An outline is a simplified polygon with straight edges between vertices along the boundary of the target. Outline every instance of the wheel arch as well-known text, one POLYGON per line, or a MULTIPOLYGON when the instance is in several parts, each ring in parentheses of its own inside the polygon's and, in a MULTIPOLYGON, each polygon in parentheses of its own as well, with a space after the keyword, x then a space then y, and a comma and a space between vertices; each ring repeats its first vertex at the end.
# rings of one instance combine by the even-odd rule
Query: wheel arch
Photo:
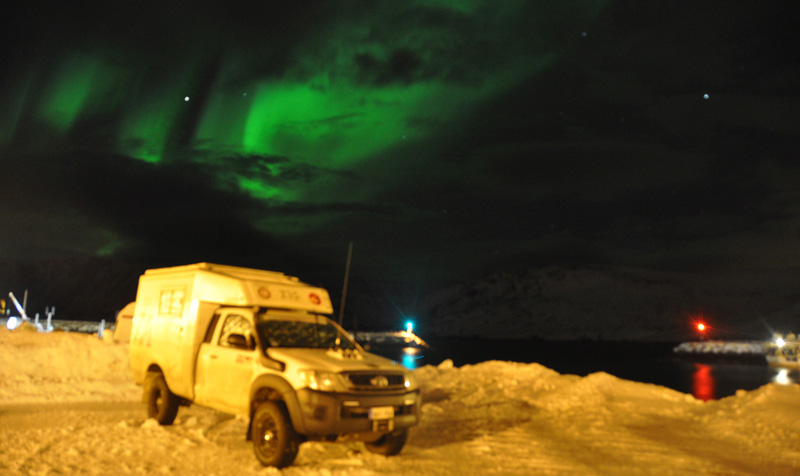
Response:
POLYGON ((166 379, 166 375, 164 373, 162 369, 157 363, 152 363, 146 367, 143 373, 142 384, 142 401, 146 401, 147 390, 148 392, 149 381, 154 378, 158 375, 162 375, 167 383, 167 387, 169 388, 169 383, 166 379))
POLYGON ((152 363, 145 369, 145 374, 153 373, 158 372, 156 373, 160 373, 163 375, 164 373, 161 367, 156 363, 152 363))
POLYGON ((294 389, 289 382, 281 377, 273 375, 263 375, 254 380, 251 386, 250 392, 249 423, 247 435, 249 440, 251 434, 252 424, 252 417, 259 403, 267 401, 282 402, 286 407, 292 426, 297 433, 302 435, 306 434, 306 428, 298 398, 294 389))
MULTIPOLYGON (((145 381, 151 373, 157 373, 161 374, 164 378, 170 390, 174 392, 173 379, 176 377, 171 374, 175 372, 165 372, 163 367, 157 362, 153 360, 146 368, 144 375, 145 381)), ((182 399, 185 397, 181 397, 182 399)))

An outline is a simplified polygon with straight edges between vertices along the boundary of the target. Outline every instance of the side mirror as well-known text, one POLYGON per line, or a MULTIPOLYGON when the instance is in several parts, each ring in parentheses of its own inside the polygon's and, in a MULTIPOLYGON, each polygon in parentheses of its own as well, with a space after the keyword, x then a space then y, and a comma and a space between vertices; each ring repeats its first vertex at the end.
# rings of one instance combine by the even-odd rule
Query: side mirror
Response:
POLYGON ((238 334, 232 334, 228 336, 227 340, 228 346, 246 349, 250 348, 249 347, 248 340, 244 335, 238 334))

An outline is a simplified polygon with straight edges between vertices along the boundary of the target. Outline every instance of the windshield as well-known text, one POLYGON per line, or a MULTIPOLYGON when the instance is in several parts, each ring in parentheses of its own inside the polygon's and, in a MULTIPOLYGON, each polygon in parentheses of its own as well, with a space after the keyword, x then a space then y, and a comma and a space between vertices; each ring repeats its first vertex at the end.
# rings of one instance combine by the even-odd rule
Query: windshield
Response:
POLYGON ((336 326, 322 316, 316 315, 308 319, 293 319, 266 317, 258 322, 257 329, 260 339, 265 347, 290 347, 330 349, 328 348, 357 349, 356 344, 336 326))

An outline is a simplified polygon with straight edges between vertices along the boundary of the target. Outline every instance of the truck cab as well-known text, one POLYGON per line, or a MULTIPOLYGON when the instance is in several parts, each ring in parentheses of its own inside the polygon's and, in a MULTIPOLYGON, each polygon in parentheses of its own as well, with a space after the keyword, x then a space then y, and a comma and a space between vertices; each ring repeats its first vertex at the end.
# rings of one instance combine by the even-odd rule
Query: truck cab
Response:
POLYGON ((149 416, 166 425, 173 422, 179 406, 194 403, 250 419, 247 437, 252 440, 256 457, 266 466, 284 467, 292 463, 302 442, 311 439, 333 440, 341 436, 362 440, 370 451, 388 455, 398 454, 405 443, 409 428, 419 423, 420 392, 412 373, 397 363, 365 351, 351 336, 328 317, 332 311, 328 292, 279 273, 203 263, 181 267, 150 270, 141 277, 131 329, 130 356, 134 380, 143 386, 149 416))

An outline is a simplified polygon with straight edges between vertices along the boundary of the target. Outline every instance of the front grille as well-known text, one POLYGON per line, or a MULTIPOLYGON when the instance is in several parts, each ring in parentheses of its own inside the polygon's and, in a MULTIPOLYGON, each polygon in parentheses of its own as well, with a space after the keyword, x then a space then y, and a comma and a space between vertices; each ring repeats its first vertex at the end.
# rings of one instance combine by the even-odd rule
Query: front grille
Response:
POLYGON ((344 376, 350 386, 351 390, 360 391, 390 391, 405 390, 405 376, 401 373, 396 373, 356 372, 352 373, 345 373, 344 376))

